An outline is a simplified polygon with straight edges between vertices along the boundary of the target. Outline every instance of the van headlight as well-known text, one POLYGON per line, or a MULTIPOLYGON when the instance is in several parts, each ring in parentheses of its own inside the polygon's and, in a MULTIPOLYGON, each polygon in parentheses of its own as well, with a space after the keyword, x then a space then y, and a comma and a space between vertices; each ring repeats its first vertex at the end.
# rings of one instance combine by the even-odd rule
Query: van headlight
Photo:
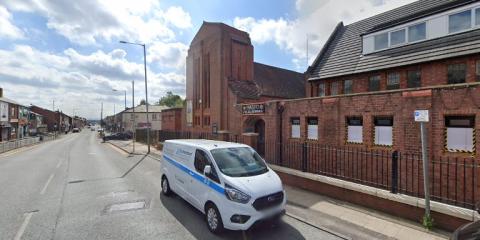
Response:
POLYGON ((251 197, 248 195, 226 184, 225 187, 225 194, 226 196, 229 200, 245 204, 246 203, 248 203, 251 197))

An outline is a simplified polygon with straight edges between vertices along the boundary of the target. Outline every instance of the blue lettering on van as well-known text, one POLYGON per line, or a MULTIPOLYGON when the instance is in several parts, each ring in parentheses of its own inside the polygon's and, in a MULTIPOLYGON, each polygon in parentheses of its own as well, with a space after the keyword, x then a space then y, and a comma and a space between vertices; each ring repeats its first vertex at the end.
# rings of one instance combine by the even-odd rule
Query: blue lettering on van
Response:
POLYGON ((176 152, 176 154, 181 155, 190 156, 193 154, 190 152, 186 151, 182 149, 177 149, 176 152))
POLYGON ((225 192, 224 188, 216 183, 211 181, 202 175, 199 174, 191 170, 185 166, 180 163, 169 157, 164 153, 163 156, 165 160, 171 164, 189 175, 193 178, 204 184, 221 194, 224 194, 225 192))

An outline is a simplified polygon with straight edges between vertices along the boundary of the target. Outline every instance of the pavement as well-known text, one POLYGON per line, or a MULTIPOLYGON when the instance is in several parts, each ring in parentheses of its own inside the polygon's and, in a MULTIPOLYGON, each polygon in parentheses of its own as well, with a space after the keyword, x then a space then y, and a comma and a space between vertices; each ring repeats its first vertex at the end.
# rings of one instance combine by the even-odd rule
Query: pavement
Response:
MULTIPOLYGON (((291 218, 298 220, 322 230, 338 236, 343 239, 409 239, 420 239, 437 240, 448 239, 451 233, 436 229, 429 231, 425 229, 418 223, 407 220, 364 207, 356 205, 290 186, 285 186, 288 199, 287 206, 287 215, 291 218)), ((111 141, 110 143, 128 152, 131 150, 131 141, 111 141)), ((161 151, 153 148, 150 149, 155 158, 159 160, 161 155, 161 151)), ((136 149, 146 153, 146 145, 141 143, 136 143, 136 149)))
POLYGON ((0 229, 0 239, 73 239, 246 239, 345 239, 340 236, 291 216, 285 216, 281 224, 274 226, 262 225, 244 232, 238 231, 227 231, 219 235, 213 235, 208 231, 202 214, 178 197, 165 197, 160 195, 160 162, 157 157, 128 153, 108 143, 102 143, 95 132, 83 131, 79 133, 69 134, 61 138, 19 150, 12 154, 0 154, 0 229))

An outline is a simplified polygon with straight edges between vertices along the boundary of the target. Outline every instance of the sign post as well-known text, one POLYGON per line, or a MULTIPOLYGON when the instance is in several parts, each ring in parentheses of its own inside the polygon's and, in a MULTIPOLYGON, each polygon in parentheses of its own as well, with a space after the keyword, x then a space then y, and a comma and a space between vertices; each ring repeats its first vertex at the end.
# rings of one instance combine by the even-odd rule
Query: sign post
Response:
POLYGON ((422 157, 423 167, 424 184, 425 204, 425 214, 424 218, 423 223, 425 227, 429 228, 432 222, 430 212, 430 204, 429 181, 429 171, 427 145, 427 131, 425 125, 426 122, 429 122, 429 110, 416 110, 414 113, 414 117, 416 122, 420 122, 421 134, 422 157))

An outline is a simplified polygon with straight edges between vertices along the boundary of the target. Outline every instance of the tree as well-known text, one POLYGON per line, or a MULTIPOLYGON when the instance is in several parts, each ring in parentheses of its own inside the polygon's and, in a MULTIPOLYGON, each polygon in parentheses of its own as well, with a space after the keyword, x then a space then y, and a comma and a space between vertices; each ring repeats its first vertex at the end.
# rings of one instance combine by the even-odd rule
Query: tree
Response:
POLYGON ((184 102, 184 100, 178 95, 174 94, 170 91, 168 91, 165 96, 161 97, 157 104, 159 105, 163 105, 169 107, 182 107, 184 102))
POLYGON ((140 102, 140 105, 145 105, 146 103, 146 102, 143 98, 140 102))

